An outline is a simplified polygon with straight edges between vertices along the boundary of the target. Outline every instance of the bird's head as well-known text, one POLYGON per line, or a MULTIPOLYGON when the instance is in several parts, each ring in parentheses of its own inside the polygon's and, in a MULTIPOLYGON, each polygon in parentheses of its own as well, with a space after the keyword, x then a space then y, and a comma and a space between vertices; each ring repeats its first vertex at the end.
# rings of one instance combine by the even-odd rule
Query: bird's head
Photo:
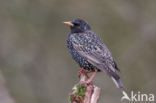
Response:
POLYGON ((74 20, 66 22, 63 23, 69 26, 70 26, 71 32, 74 33, 79 33, 84 32, 90 30, 91 30, 91 29, 88 23, 81 19, 74 19, 74 20))

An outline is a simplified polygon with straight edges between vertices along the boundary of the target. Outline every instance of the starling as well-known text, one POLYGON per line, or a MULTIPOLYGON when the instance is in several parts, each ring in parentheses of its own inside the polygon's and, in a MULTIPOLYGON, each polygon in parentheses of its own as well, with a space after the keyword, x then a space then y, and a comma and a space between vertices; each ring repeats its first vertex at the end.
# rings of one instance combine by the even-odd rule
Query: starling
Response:
POLYGON ((69 26, 70 26, 71 32, 68 36, 67 41, 67 47, 68 47, 73 59, 78 63, 81 69, 80 70, 80 71, 93 72, 95 73, 88 79, 87 83, 90 83, 97 72, 101 72, 99 71, 105 72, 110 76, 118 88, 123 88, 123 84, 120 82, 120 78, 118 74, 117 75, 117 71, 120 71, 117 66, 109 50, 98 35, 91 31, 91 28, 87 22, 83 20, 78 18, 68 22, 65 22, 63 23, 69 26))

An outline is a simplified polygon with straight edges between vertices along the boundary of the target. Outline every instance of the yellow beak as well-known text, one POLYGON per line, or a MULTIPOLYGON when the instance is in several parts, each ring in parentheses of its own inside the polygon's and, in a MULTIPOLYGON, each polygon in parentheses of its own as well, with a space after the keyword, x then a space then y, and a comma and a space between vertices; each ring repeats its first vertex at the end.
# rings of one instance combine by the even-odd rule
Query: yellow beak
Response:
POLYGON ((65 24, 69 26, 75 26, 69 21, 67 22, 62 22, 65 24))

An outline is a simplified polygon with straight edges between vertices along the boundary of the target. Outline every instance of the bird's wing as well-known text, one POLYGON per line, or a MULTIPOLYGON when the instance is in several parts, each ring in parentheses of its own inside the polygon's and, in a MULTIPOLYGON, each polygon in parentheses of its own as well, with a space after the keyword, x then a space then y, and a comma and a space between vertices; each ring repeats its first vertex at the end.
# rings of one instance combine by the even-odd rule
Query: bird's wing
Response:
POLYGON ((73 47, 79 55, 85 58, 86 58, 86 60, 94 66, 103 71, 107 72, 110 76, 114 76, 115 78, 119 78, 119 77, 116 73, 115 67, 114 66, 114 62, 110 52, 109 51, 102 41, 98 36, 94 35, 94 36, 87 34, 83 33, 85 34, 76 35, 78 34, 74 35, 73 34, 72 43, 73 47))

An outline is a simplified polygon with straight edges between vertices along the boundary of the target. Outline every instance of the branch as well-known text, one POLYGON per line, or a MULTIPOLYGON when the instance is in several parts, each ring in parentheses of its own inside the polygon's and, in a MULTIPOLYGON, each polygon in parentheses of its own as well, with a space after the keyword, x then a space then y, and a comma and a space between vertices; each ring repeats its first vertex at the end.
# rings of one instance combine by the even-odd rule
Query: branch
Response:
POLYGON ((0 70, 0 103, 15 103, 15 102, 11 96, 8 89, 6 85, 6 82, 4 77, 1 72, 0 70))
POLYGON ((100 97, 101 88, 98 87, 92 84, 92 83, 88 85, 80 85, 79 83, 81 82, 85 82, 86 80, 86 76, 83 74, 80 75, 80 80, 78 84, 75 85, 72 90, 72 92, 69 96, 70 103, 98 103, 99 95, 100 97))

